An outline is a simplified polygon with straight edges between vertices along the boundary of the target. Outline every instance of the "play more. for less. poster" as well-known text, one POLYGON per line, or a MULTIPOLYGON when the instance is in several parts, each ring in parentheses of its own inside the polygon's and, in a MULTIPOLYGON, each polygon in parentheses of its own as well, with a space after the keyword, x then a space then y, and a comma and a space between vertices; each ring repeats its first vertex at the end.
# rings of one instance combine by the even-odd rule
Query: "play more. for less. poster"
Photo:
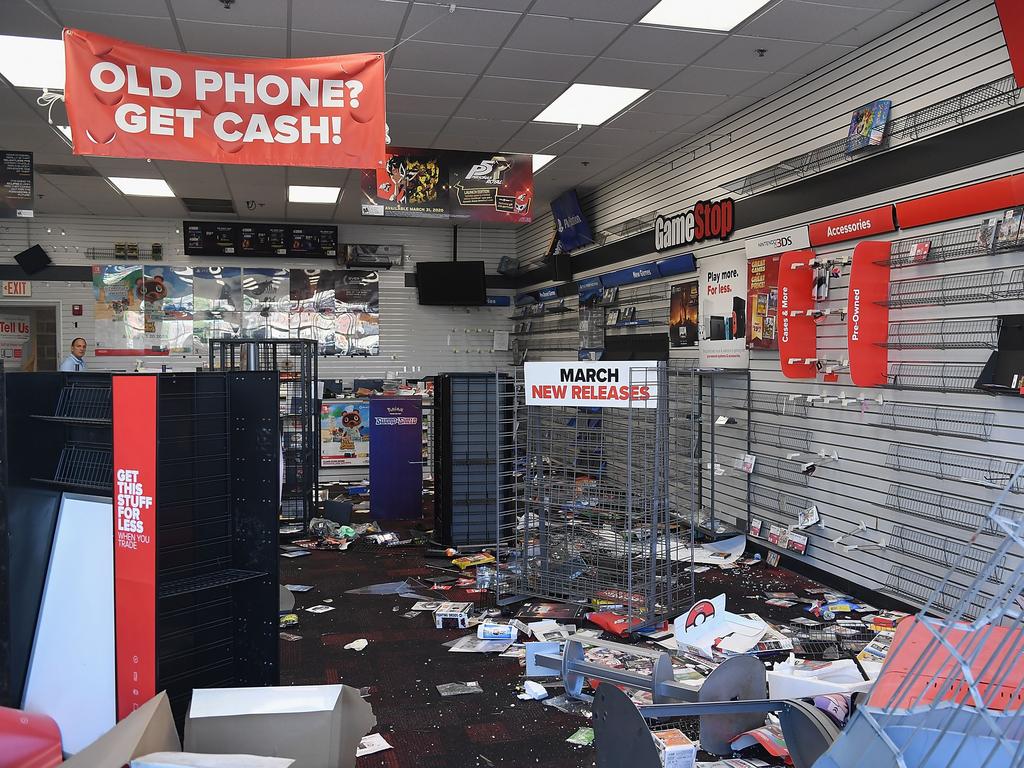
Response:
POLYGON ((744 252, 739 252, 712 257, 700 261, 698 266, 700 302, 701 339, 699 345, 701 367, 746 368, 749 362, 749 354, 746 343, 747 266, 744 252))

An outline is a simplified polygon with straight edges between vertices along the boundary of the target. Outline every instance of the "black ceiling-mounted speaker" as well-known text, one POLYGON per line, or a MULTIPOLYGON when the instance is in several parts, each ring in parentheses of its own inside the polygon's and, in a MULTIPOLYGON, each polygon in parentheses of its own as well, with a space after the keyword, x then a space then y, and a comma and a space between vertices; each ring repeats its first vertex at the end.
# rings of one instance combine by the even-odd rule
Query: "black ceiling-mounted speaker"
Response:
POLYGON ((52 263, 48 255, 40 245, 36 244, 25 250, 19 253, 14 257, 16 261, 27 275, 33 275, 43 270, 52 263))
POLYGON ((567 282, 573 279, 571 260, 570 254, 566 253, 560 253, 553 256, 553 262, 554 280, 558 282, 567 282))

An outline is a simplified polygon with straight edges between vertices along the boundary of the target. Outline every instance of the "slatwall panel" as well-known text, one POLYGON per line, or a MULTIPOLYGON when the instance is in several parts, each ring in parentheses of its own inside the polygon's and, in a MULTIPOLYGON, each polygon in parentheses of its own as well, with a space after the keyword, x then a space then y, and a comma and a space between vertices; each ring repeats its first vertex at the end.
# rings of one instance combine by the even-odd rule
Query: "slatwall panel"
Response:
MULTIPOLYGON (((457 308, 418 306, 415 288, 405 288, 405 271, 412 271, 416 261, 451 260, 452 232, 449 227, 344 225, 340 232, 341 242, 403 244, 407 260, 403 268, 380 271, 381 354, 373 357, 322 357, 319 368, 321 379, 378 378, 382 377, 417 378, 443 371, 491 371, 512 361, 509 352, 492 352, 494 330, 512 330, 509 307, 457 308)), ((144 249, 154 242, 163 242, 165 265, 334 268, 333 260, 293 259, 284 264, 268 259, 243 259, 223 260, 183 257, 179 220, 39 216, 33 220, 9 221, 0 226, 0 263, 13 264, 13 255, 34 243, 40 243, 58 266, 95 264, 86 256, 87 248, 111 248, 116 241, 138 242, 144 249)), ((63 348, 77 335, 93 340, 93 291, 91 283, 38 281, 33 282, 32 303, 60 301, 63 348), (79 318, 71 316, 72 304, 84 304, 85 315, 79 318)), ((458 257, 462 260, 485 260, 488 274, 494 274, 500 258, 514 249, 513 229, 473 229, 460 227, 458 257)), ((148 358, 156 364, 165 363, 179 370, 191 370, 207 361, 199 355, 175 355, 168 358, 148 358)), ((91 353, 86 357, 91 369, 112 369, 135 365, 136 358, 94 358, 91 353)), ((0 306, 7 306, 10 300, 0 298, 0 306)))
MULTIPOLYGON (((970 576, 953 567, 960 552, 976 565, 999 541, 990 529, 971 542, 967 541, 998 492, 990 487, 1004 467, 1024 460, 1024 403, 1017 398, 891 388, 857 389, 843 372, 837 385, 786 379, 781 374, 777 352, 751 351, 751 428, 756 467, 749 479, 749 515, 763 520, 763 539, 769 525, 794 526, 799 509, 816 504, 823 524, 803 531, 809 537, 807 555, 786 554, 869 588, 886 590, 912 604, 920 604, 952 568, 954 585, 969 585, 970 576), (808 477, 786 453, 836 450, 839 461, 821 465, 808 477), (844 544, 859 546, 850 551, 832 542, 845 534, 844 544), (859 400, 844 407, 837 399, 840 394, 859 400)), ((751 108, 698 141, 695 158, 682 151, 636 170, 582 198, 596 230, 654 210, 670 213, 682 210, 695 201, 726 194, 716 186, 843 136, 852 109, 876 98, 891 97, 894 117, 1011 72, 993 6, 989 0, 954 0, 782 92, 773 103, 751 108), (707 152, 706 143, 714 135, 731 136, 707 152)), ((746 238, 1024 170, 1024 155, 1019 155, 735 233, 730 241, 694 248, 698 260, 740 251, 746 238)), ((1024 301, 1017 299, 891 310, 891 322, 941 320, 989 321, 997 315, 1024 313, 1024 301)), ((893 280, 1014 270, 1024 265, 1024 251, 892 270, 893 280)), ((745 528, 748 515, 747 479, 731 468, 716 479, 716 515, 745 528)), ((890 362, 980 365, 988 358, 988 349, 891 349, 890 362)), ((818 329, 819 357, 846 358, 845 321, 829 316, 818 329)), ((526 258, 544 248, 552 225, 545 219, 520 232, 517 254, 526 258)), ((743 429, 717 432, 718 462, 727 465, 744 450, 743 429)), ((880 239, 926 238, 938 232, 979 223, 983 216, 898 232, 880 239)), ((826 308, 846 308, 848 278, 834 280, 826 308)), ((820 256, 850 256, 855 242, 815 249, 820 256)), ((1014 493, 1009 504, 1024 511, 1024 494, 1014 493)), ((673 350, 672 357, 694 357, 694 350, 673 350)), ((704 504, 708 505, 708 469, 704 468, 704 504)), ((667 285, 689 279, 684 276, 660 281, 667 285)), ((668 300, 659 309, 668 317, 668 300)))

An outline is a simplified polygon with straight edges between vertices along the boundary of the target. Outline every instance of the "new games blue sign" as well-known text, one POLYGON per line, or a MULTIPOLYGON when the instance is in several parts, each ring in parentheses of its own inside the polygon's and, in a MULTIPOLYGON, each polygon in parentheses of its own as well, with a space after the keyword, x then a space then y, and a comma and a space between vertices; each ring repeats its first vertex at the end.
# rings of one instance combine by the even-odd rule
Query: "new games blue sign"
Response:
POLYGON ((567 253, 593 243, 593 235, 589 223, 584 216, 581 210, 577 195, 575 190, 569 190, 550 202, 562 250, 567 253))

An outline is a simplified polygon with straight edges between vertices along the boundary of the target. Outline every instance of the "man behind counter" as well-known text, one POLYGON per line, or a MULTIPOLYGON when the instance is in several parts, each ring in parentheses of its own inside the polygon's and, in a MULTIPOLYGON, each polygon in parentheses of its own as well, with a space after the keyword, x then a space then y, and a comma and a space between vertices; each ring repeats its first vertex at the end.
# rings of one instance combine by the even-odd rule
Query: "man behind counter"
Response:
POLYGON ((59 367, 59 371, 70 372, 82 372, 86 370, 86 365, 84 359, 87 347, 87 343, 85 339, 81 337, 76 337, 71 344, 71 353, 61 363, 59 367))

